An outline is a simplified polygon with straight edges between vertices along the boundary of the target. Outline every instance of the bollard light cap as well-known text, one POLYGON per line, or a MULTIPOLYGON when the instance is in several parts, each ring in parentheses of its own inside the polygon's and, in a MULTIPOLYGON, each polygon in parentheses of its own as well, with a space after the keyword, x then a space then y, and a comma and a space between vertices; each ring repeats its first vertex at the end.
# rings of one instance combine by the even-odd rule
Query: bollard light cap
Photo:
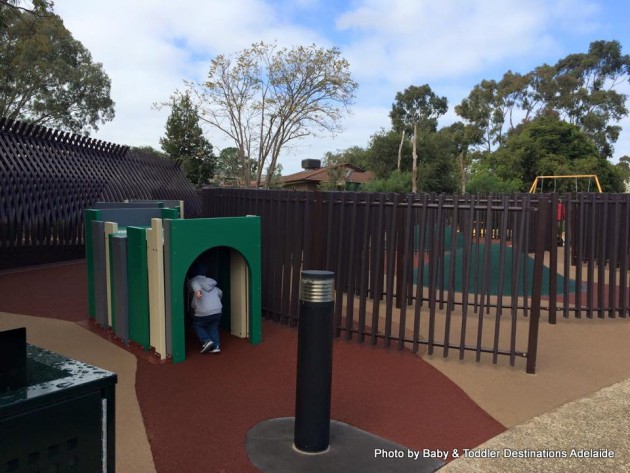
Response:
POLYGON ((300 300, 307 302, 333 302, 334 280, 334 272, 317 270, 304 270, 301 272, 300 293, 300 300))

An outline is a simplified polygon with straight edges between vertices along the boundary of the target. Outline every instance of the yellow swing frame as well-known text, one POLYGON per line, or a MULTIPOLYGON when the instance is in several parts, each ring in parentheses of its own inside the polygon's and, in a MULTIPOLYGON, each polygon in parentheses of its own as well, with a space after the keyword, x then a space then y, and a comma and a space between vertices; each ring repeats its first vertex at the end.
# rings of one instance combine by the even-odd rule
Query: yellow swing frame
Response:
POLYGON ((539 182, 545 179, 576 179, 576 188, 577 186, 577 178, 585 178, 594 179, 597 188, 599 193, 603 192, 597 175, 579 174, 574 175, 561 175, 541 176, 537 176, 534 181, 530 188, 529 193, 535 193, 539 182))

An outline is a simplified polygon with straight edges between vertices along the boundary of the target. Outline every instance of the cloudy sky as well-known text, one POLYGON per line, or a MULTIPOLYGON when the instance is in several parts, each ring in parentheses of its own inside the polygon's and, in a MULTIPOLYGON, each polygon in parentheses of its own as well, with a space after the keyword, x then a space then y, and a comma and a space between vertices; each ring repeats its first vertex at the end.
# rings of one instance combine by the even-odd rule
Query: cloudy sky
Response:
MULTIPOLYGON (((429 84, 436 94, 448 97, 449 111, 441 120, 441 126, 458 120, 453 108, 483 79, 500 79, 507 70, 525 73, 544 63, 552 64, 568 54, 586 52, 591 41, 603 39, 620 41, 626 54, 630 52, 630 1, 623 0, 190 0, 183 2, 164 0, 110 0, 99 2, 80 0, 55 0, 55 9, 75 38, 91 51, 94 60, 101 63, 112 82, 112 97, 116 104, 116 119, 102 126, 94 138, 134 146, 148 145, 160 149, 159 138, 163 136, 168 110, 157 111, 152 107, 155 102, 167 101, 173 90, 182 88, 183 80, 204 81, 212 57, 240 51, 259 41, 276 41, 283 46, 316 44, 323 47, 337 46, 349 63, 353 78, 359 85, 352 113, 344 122, 345 132, 334 137, 326 136, 302 141, 296 149, 281 157, 285 175, 300 171, 300 160, 307 158, 321 159, 325 152, 367 145, 371 134, 390 126, 388 114, 396 93, 412 85, 429 84)), ((616 147, 615 158, 630 153, 630 119, 620 123, 625 129, 616 147)), ((219 149, 231 144, 216 131, 208 130, 207 137, 219 149)))

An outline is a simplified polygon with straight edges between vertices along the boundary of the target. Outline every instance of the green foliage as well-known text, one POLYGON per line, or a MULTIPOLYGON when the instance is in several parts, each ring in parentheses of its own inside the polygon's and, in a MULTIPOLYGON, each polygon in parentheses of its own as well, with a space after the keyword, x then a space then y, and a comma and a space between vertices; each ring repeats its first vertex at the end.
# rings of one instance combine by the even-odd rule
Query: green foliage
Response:
MULTIPOLYGON (((11 12, 18 14, 22 12, 29 13, 40 17, 53 14, 53 2, 50 0, 32 0, 29 2, 22 0, 0 0, 0 9, 5 9, 9 12, 11 12)), ((4 29, 7 25, 4 21, 6 17, 4 15, 0 15, 0 29, 4 29)))
MULTIPOLYGON (((392 174, 397 169, 412 169, 417 155, 417 178, 411 177, 412 191, 433 192, 504 192, 527 191, 537 175, 596 174, 605 191, 617 192, 623 190, 623 182, 630 180, 630 157, 614 166, 607 161, 611 155, 620 130, 617 121, 628 115, 621 86, 630 76, 630 56, 622 54, 618 41, 593 41, 585 54, 570 54, 553 65, 544 64, 525 74, 507 71, 500 80, 482 80, 454 110, 464 119, 437 131, 437 118, 447 110, 447 104, 434 94, 428 85, 411 87, 397 94, 390 115, 392 130, 380 130, 372 136, 366 150, 358 147, 325 156, 328 164, 344 162, 354 164, 375 173, 377 180, 365 187, 373 190, 405 189, 405 173, 392 174)), ((574 186, 557 181, 557 191, 574 190, 574 186)))
POLYGON ((356 191, 361 188, 361 184, 347 181, 347 173, 350 168, 345 165, 350 165, 363 170, 369 168, 369 151, 357 146, 333 153, 328 151, 323 158, 323 166, 327 168, 328 180, 320 183, 318 187, 320 190, 331 191, 339 190, 356 191))
POLYGON ((345 169, 343 165, 337 165, 328 167, 327 172, 328 181, 323 181, 318 184, 318 189, 324 191, 329 191, 350 190, 347 186, 348 183, 345 180, 345 169))
POLYGON ((508 188, 512 191, 526 191, 530 183, 524 182, 521 177, 520 164, 515 154, 496 152, 492 152, 480 153, 476 155, 476 159, 471 167, 471 175, 467 185, 466 191, 471 193, 478 192, 501 192, 497 189, 504 188, 508 188), (497 190, 477 190, 480 188, 491 188, 497 190))
POLYGON ((454 193, 457 189, 457 180, 455 170, 455 160, 457 153, 457 145, 451 140, 452 136, 447 132, 424 132, 419 135, 418 154, 423 157, 418 166, 418 173, 417 192, 454 193))
POLYGON ((474 146, 483 142, 483 137, 477 128, 471 125, 467 125, 458 121, 449 126, 443 128, 438 132, 444 136, 449 143, 451 150, 452 157, 454 157, 454 175, 458 182, 457 189, 460 193, 465 193, 471 165, 475 155, 474 146))
MULTIPOLYGON (((618 168, 607 161, 598 157, 580 161, 575 164, 580 173, 587 174, 594 174, 598 176, 603 192, 611 192, 616 193, 625 191, 625 186, 622 172, 620 172, 618 168)), ((594 188, 591 185, 591 190, 594 188)))
POLYGON ((268 167, 267 173, 271 173, 270 179, 267 179, 268 184, 268 188, 273 189, 279 189, 283 187, 283 183, 281 181, 283 166, 280 164, 276 164, 272 172, 268 167))
POLYGON ((199 187, 210 182, 214 175, 217 160, 214 155, 213 148, 209 141, 203 136, 203 132, 199 124, 199 118, 197 109, 193 104, 188 94, 172 97, 171 111, 166 124, 166 136, 160 139, 161 147, 172 160, 182 160, 183 168, 187 178, 194 186, 199 187))
POLYGON ((242 160, 239 155, 239 150, 234 147, 228 147, 221 150, 217 160, 216 173, 218 180, 224 185, 245 186, 247 182, 255 179, 256 175, 257 165, 256 161, 248 158, 242 160))
POLYGON ((626 191, 630 190, 630 157, 626 155, 619 158, 619 162, 616 166, 617 171, 620 177, 626 186, 626 191))
POLYGON ((427 135, 436 131, 438 118, 448 111, 447 97, 439 97, 432 91, 429 85, 418 86, 410 86, 402 92, 398 92, 390 113, 393 129, 401 135, 401 141, 399 147, 397 170, 402 170, 402 148, 406 136, 411 135, 412 151, 412 192, 417 192, 418 172, 418 155, 417 150, 419 135, 427 135))
POLYGON ((522 127, 519 133, 513 133, 508 140, 505 147, 500 151, 500 155, 513 154, 516 158, 520 165, 518 169, 521 178, 525 183, 530 183, 539 175, 571 174, 576 172, 576 161, 584 158, 597 157, 598 153, 594 144, 578 127, 551 116, 546 116, 533 121, 522 127))
POLYGON ((407 193, 411 192, 412 186, 412 179, 411 172, 406 171, 404 172, 399 172, 395 170, 385 179, 377 179, 363 184, 360 190, 367 192, 386 192, 407 193))
MULTIPOLYGON (((373 135, 370 140, 365 158, 365 169, 373 171, 377 179, 386 179, 393 171, 397 170, 398 151, 400 143, 400 137, 398 132, 381 130, 373 135)), ((403 144, 401 169, 410 169, 411 165, 411 144, 407 139, 403 144)))
MULTIPOLYGON (((475 168, 478 175, 473 175, 470 190, 491 187, 495 189, 505 184, 508 188, 519 187, 515 190, 526 191, 537 176, 544 175, 593 174, 598 175, 604 191, 619 192, 622 186, 622 181, 615 168, 605 159, 601 157, 596 146, 588 136, 576 126, 552 116, 543 116, 515 129, 509 136, 503 147, 495 152, 484 154, 475 168)), ((564 180, 554 188, 560 192, 573 190, 569 183, 564 180)))
POLYGON ((59 17, 47 9, 50 2, 37 1, 32 11, 17 6, 17 2, 0 2, 0 116, 28 121, 39 124, 86 134, 98 129, 98 124, 114 119, 114 104, 110 97, 110 80, 99 63, 94 63, 90 53, 80 42, 74 39, 59 17))
POLYGON ((396 132, 404 131, 411 133, 415 125, 422 130, 436 131, 438 118, 444 114, 448 109, 447 101, 446 97, 439 97, 433 92, 428 84, 420 86, 410 86, 402 92, 397 93, 395 99, 390 115, 393 127, 396 132))
POLYGON ((519 179, 505 181, 486 170, 482 170, 473 174, 467 185, 467 192, 472 193, 510 193, 522 191, 522 183, 519 179))
POLYGON ((556 81, 560 93, 555 95, 550 105, 566 117, 570 123, 578 125, 596 144, 602 156, 611 158, 614 144, 618 139, 620 127, 612 124, 627 115, 628 111, 625 105, 626 95, 614 90, 618 85, 628 80, 630 68, 630 56, 621 54, 621 44, 616 41, 595 41, 590 44, 588 53, 572 54, 561 60, 555 65, 556 73, 556 81))
POLYGON ((341 164, 350 164, 358 167, 362 169, 367 169, 369 166, 368 150, 358 146, 354 146, 337 152, 336 153, 330 152, 325 153, 322 163, 325 167, 341 164))
POLYGON ((493 150, 495 145, 501 144, 502 140, 502 132, 505 121, 505 116, 502 109, 498 92, 498 84, 493 80, 484 80, 473 88, 468 97, 455 107, 456 113, 469 123, 473 127, 475 128, 480 139, 478 142, 487 152, 493 150))
MULTIPOLYGON (((418 152, 422 158, 418 166, 418 174, 417 191, 424 192, 454 192, 457 188, 457 182, 454 165, 456 155, 458 151, 457 145, 452 139, 452 135, 447 132, 441 132, 436 133, 429 130, 423 130, 418 136, 418 152)), ((377 190, 382 188, 389 189, 393 192, 404 192, 406 185, 407 173, 397 171, 398 150, 400 143, 400 137, 397 132, 382 130, 372 136, 368 148, 361 153, 355 148, 350 155, 363 164, 362 168, 374 172, 376 177, 374 184, 368 183, 366 188, 377 190)), ((409 140, 404 140, 402 151, 402 164, 401 169, 411 169, 411 150, 412 146, 409 140)), ((408 192, 413 192, 411 173, 409 176, 409 183, 408 192)))
POLYGON ((505 73, 501 81, 483 80, 455 109, 456 113, 479 131, 484 138, 482 144, 484 151, 492 151, 503 144, 507 132, 516 129, 520 123, 526 123, 537 117, 553 115, 575 125, 593 141, 602 157, 610 158, 621 129, 616 123, 629 113, 625 104, 627 98, 620 87, 630 78, 630 56, 622 54, 620 42, 615 41, 595 41, 590 44, 588 53, 570 54, 552 66, 545 64, 526 74, 522 75, 509 71, 505 73), (517 116, 522 118, 519 123, 514 121, 517 116))

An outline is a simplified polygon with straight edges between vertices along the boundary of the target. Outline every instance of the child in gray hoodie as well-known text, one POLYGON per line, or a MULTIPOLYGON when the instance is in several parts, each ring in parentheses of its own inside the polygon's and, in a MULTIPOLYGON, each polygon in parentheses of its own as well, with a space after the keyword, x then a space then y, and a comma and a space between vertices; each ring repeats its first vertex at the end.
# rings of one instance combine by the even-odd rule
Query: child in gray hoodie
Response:
POLYGON ((194 314, 192 326, 202 345, 201 353, 220 353, 219 323, 221 318, 222 306, 221 300, 222 296, 222 291, 218 288, 215 280, 203 275, 197 275, 190 280, 190 287, 194 293, 192 297, 191 306, 194 310, 194 314))

